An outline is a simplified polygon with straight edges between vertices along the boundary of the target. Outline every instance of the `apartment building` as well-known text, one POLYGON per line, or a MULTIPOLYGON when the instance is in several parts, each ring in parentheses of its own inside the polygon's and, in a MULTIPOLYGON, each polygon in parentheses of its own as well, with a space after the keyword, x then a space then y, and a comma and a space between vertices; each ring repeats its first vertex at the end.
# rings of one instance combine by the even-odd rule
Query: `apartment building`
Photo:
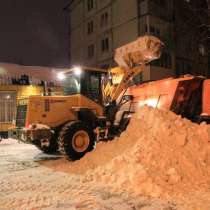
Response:
POLYGON ((94 66, 106 68, 116 65, 113 58, 115 49, 125 44, 134 40, 141 35, 150 34, 157 36, 166 44, 161 59, 153 62, 149 65, 146 66, 146 70, 137 78, 141 81, 155 80, 184 73, 191 73, 176 69, 179 67, 179 62, 177 62, 177 57, 182 58, 185 53, 181 52, 177 54, 176 50, 180 50, 177 46, 177 41, 182 46, 180 43, 181 35, 179 40, 175 41, 176 31, 176 24, 181 23, 180 21, 175 22, 175 11, 178 7, 174 0, 103 0, 72 0, 69 6, 71 25, 70 29, 71 47, 71 65, 78 65, 94 66))
POLYGON ((71 58, 72 64, 81 64, 98 66, 102 67, 106 67, 114 65, 113 57, 114 49, 122 45, 123 44, 136 39, 138 35, 137 21, 138 22, 137 16, 136 1, 132 0, 129 3, 129 7, 127 7, 127 1, 121 0, 122 1, 100 0, 75 0, 71 5, 70 13, 71 15, 71 58))
POLYGON ((138 20, 139 35, 149 34, 154 35, 158 37, 163 41, 165 45, 163 53, 161 59, 155 61, 150 65, 148 66, 148 70, 143 73, 142 81, 147 80, 155 80, 175 75, 175 62, 174 41, 173 43, 174 37, 174 5, 173 0, 167 1, 169 0, 137 0, 138 12, 138 20))
POLYGON ((179 75, 187 74, 189 73, 197 75, 204 75, 209 76, 210 66, 208 68, 208 58, 210 50, 209 41, 210 23, 208 17, 208 9, 207 11, 208 6, 207 1, 188 0, 182 1, 184 0, 176 0, 174 6, 175 4, 175 19, 174 21, 176 26, 174 31, 175 37, 176 66, 176 74, 179 75))

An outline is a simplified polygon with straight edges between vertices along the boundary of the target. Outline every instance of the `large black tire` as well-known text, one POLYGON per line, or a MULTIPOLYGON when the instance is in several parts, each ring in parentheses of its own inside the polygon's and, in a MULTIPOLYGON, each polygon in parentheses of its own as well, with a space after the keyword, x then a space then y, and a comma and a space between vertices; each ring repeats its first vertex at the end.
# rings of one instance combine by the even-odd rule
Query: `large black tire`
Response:
POLYGON ((95 143, 95 139, 96 139, 93 131, 86 123, 79 121, 72 121, 74 122, 70 122, 63 126, 63 127, 60 132, 58 140, 59 152, 64 155, 68 157, 71 160, 77 160, 81 158, 88 152, 94 149, 95 143), (79 142, 81 142, 79 146, 76 144, 77 138, 83 139, 79 142), (84 135, 87 140, 83 140, 84 139, 80 136, 84 135))

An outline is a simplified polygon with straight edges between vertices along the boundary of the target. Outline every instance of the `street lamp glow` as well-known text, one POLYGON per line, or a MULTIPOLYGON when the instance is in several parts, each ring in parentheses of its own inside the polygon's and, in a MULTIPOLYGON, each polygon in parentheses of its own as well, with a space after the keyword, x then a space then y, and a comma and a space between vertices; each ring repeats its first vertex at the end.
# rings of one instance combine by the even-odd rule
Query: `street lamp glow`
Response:
POLYGON ((12 98, 11 97, 10 95, 6 95, 6 97, 4 97, 8 100, 12 98))
POLYGON ((64 73, 62 72, 60 72, 60 74, 59 72, 57 76, 59 80, 64 80, 66 77, 64 73))
POLYGON ((82 69, 79 67, 74 67, 74 71, 75 75, 80 76, 82 72, 82 69))

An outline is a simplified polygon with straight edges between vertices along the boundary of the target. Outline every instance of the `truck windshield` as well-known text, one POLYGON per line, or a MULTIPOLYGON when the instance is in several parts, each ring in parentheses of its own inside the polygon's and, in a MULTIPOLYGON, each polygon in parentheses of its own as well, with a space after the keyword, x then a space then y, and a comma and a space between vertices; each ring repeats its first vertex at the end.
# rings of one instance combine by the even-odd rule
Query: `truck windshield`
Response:
POLYGON ((65 78, 62 80, 61 84, 63 91, 64 95, 69 95, 78 94, 80 93, 81 85, 80 77, 72 73, 68 74, 67 74, 65 78))

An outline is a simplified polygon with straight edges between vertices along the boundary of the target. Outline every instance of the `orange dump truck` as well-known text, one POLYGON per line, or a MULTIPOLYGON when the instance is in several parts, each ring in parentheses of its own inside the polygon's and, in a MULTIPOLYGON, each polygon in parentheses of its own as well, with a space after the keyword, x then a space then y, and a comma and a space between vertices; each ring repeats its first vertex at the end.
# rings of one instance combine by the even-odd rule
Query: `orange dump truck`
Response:
POLYGON ((173 111, 174 112, 193 121, 200 122, 205 121, 210 123, 210 79, 206 79, 203 77, 199 77, 187 75, 180 78, 174 79, 175 78, 170 78, 152 82, 145 83, 140 85, 130 87, 125 95, 133 95, 134 97, 132 102, 132 106, 135 110, 139 106, 147 105, 151 106, 155 108, 161 108, 173 111))

